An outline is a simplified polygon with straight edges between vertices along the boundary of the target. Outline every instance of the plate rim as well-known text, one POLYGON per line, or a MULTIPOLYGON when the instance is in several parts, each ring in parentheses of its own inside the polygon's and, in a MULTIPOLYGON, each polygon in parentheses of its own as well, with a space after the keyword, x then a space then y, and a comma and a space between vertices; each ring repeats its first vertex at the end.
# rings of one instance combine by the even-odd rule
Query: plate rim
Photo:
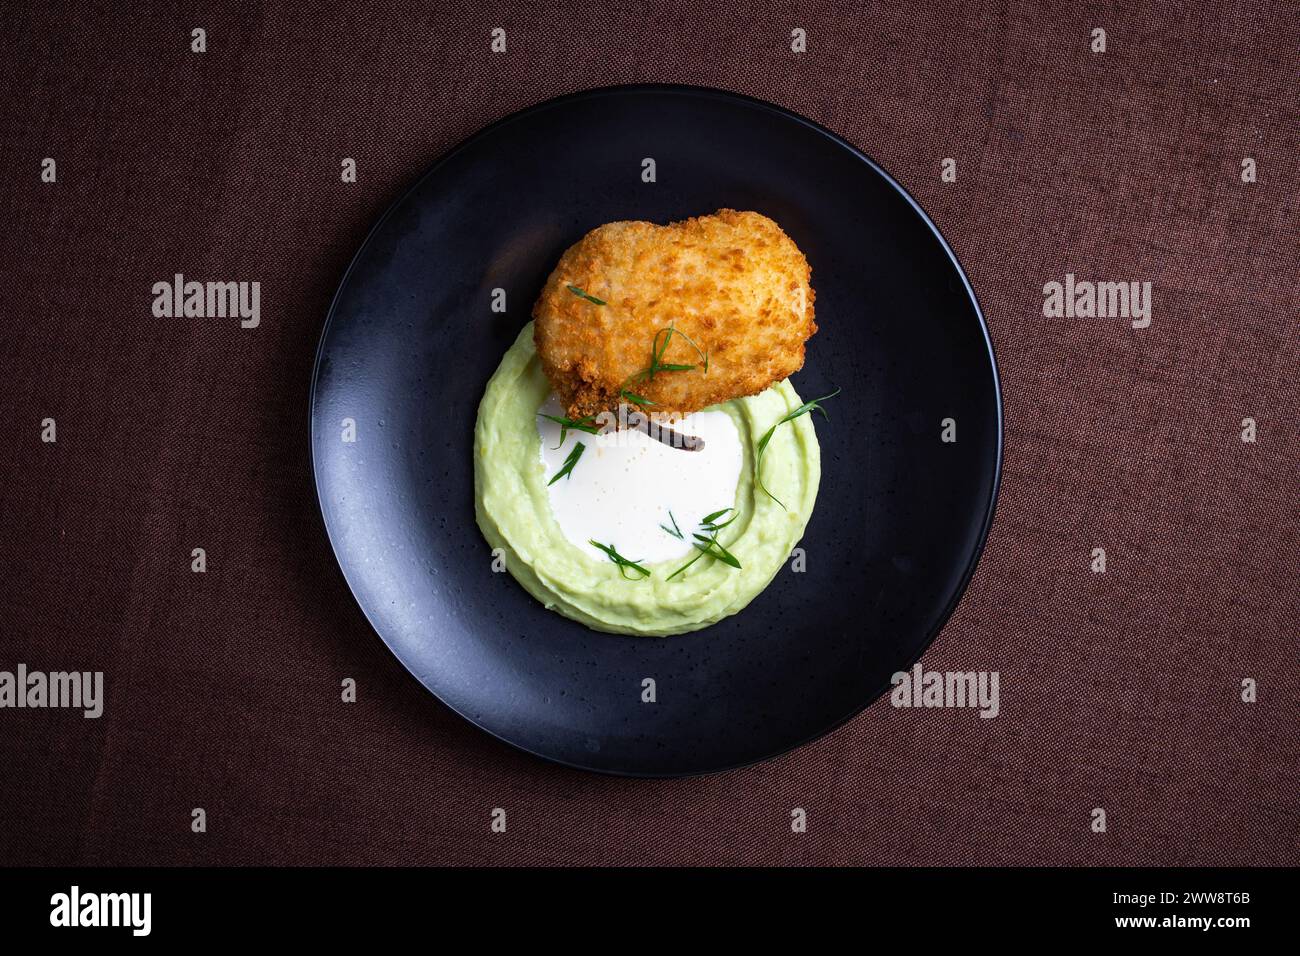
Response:
POLYGON ((989 361, 995 403, 996 433, 991 489, 976 543, 957 587, 906 669, 910 670, 926 653, 950 621, 967 590, 986 549, 1000 496, 1005 442, 1005 414, 1003 392, 995 348, 986 317, 974 289, 951 244, 909 191, 875 160, 834 131, 790 109, 750 95, 713 87, 676 83, 633 83, 587 88, 538 101, 493 120, 438 155, 377 217, 345 267, 329 303, 314 355, 307 404, 308 459, 317 517, 325 532, 336 567, 369 628, 416 683, 443 706, 478 730, 511 748, 551 764, 604 776, 638 779, 682 779, 714 775, 739 770, 782 757, 836 732, 882 698, 889 685, 888 681, 847 714, 794 743, 758 756, 717 767, 679 772, 648 772, 588 765, 546 754, 502 736, 452 705, 418 676, 376 625, 348 575, 326 515, 317 460, 315 411, 322 361, 338 307, 354 271, 385 224, 429 178, 460 153, 497 130, 533 114, 578 100, 633 94, 665 94, 723 100, 767 112, 807 127, 864 163, 904 199, 937 240, 960 279, 979 326, 989 361))

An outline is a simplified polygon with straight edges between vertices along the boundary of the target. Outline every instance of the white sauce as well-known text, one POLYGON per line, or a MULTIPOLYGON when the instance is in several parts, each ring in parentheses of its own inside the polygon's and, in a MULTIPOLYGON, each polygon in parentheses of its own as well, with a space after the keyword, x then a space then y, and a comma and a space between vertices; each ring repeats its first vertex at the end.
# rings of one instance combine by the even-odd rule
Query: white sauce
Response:
MULTIPOLYGON (((645 562, 665 561, 691 553, 691 541, 702 517, 733 505, 744 456, 733 418, 723 411, 699 411, 670 425, 677 432, 702 438, 705 446, 696 452, 668 446, 638 430, 622 430, 594 436, 570 429, 559 448, 560 425, 538 415, 537 420, 545 478, 548 482, 562 467, 577 441, 588 446, 569 475, 548 486, 551 510, 566 539, 597 557, 608 559, 606 554, 588 543, 592 539, 613 547, 627 559, 645 562), (674 527, 669 512, 686 540, 681 540, 665 532, 660 526, 674 527)), ((539 411, 563 418, 564 412, 553 394, 539 411)))

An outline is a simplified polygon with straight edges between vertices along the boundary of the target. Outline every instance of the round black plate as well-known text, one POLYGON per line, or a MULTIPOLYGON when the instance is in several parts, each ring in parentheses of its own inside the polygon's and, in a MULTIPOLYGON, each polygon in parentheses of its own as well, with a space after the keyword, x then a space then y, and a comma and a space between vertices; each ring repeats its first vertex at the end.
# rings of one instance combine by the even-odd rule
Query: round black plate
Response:
POLYGON ((904 190, 868 158, 818 125, 772 105, 720 91, 675 86, 598 89, 526 109, 480 132, 436 163, 373 229, 343 279, 320 342, 312 393, 312 455, 322 515, 343 573, 368 619, 399 660, 439 699, 484 730, 533 754, 580 768, 631 775, 683 775, 732 768, 781 753, 830 731, 888 690, 890 675, 913 665, 947 620, 975 568, 992 517, 1001 462, 1001 403, 990 340, 972 291, 946 243, 904 190), (544 280, 565 248, 600 223, 633 218, 664 223, 722 208, 755 210, 776 219, 811 262, 818 325, 795 385, 806 399, 842 388, 816 423, 824 461, 820 496, 802 544, 806 571, 784 570, 745 611, 705 630, 666 639, 599 634, 543 608, 506 573, 495 573, 473 512, 472 434, 483 387, 528 316, 544 280), (955 419, 956 442, 941 442, 941 420, 955 419), (508 295, 505 314, 490 310, 497 287, 508 295), (656 703, 641 701, 645 678, 655 680, 656 703), (645 158, 655 160, 656 182, 641 179, 645 158), (355 442, 344 441, 345 419, 355 421, 355 442))

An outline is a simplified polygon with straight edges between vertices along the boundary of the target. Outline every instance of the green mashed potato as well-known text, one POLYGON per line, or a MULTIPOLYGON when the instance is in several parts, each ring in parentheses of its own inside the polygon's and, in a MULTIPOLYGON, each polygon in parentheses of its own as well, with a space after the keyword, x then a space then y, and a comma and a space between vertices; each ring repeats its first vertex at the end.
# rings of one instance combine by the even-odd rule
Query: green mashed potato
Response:
POLYGON ((733 400, 714 408, 731 415, 740 436, 744 458, 733 504, 738 517, 719 534, 718 541, 742 563, 740 570, 706 555, 684 572, 668 579, 690 557, 645 565, 651 576, 624 578, 615 563, 574 545, 565 537, 551 510, 536 418, 551 389, 534 349, 532 322, 526 325, 489 382, 479 407, 474 442, 475 502, 477 522, 491 548, 502 550, 507 571, 546 607, 597 630, 631 635, 666 636, 697 630, 742 610, 773 580, 800 539, 813 510, 820 479, 820 454, 811 415, 805 414, 777 428, 763 456, 763 483, 786 507, 769 497, 753 480, 758 441, 771 426, 803 403, 788 379, 755 396, 733 400))

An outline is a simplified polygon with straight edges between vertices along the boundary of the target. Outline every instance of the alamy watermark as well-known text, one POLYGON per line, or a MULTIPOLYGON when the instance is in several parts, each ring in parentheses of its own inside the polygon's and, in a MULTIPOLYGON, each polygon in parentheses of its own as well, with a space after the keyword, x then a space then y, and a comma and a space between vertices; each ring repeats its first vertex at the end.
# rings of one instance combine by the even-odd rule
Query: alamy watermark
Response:
POLYGON ((148 936, 151 931, 151 892, 116 893, 104 892, 82 892, 78 885, 72 885, 67 893, 56 893, 51 896, 50 926, 58 928, 99 927, 117 927, 130 928, 134 936, 148 936))
POLYGON ((569 420, 566 430, 576 429, 590 434, 606 437, 608 446, 619 447, 630 445, 635 441, 629 437, 633 431, 639 431, 653 439, 675 448, 691 450, 700 445, 699 438, 679 431, 685 415, 644 410, 637 406, 621 403, 615 411, 606 410, 579 420, 569 420))
POLYGON ((239 317, 242 328, 256 328, 260 323, 260 281, 216 281, 202 282, 186 279, 182 273, 176 273, 171 281, 156 281, 150 289, 154 297, 152 312, 155 317, 164 318, 196 317, 203 318, 239 317))
POLYGON ((15 671, 0 671, 0 708, 63 708, 82 709, 84 718, 98 719, 103 713, 103 672, 57 672, 29 671, 26 664, 19 663, 15 671))
POLYGON ((895 708, 923 707, 964 708, 979 708, 981 719, 995 718, 1000 712, 999 686, 1000 680, 999 672, 954 672, 924 671, 919 661, 910 672, 895 672, 890 679, 894 689, 889 697, 895 708))
POLYGON ((1095 282, 1088 280, 1076 281, 1074 273, 1067 273, 1064 282, 1050 281, 1044 284, 1042 314, 1049 318, 1130 318, 1133 329, 1143 329, 1151 326, 1152 308, 1152 282, 1110 281, 1095 282))

